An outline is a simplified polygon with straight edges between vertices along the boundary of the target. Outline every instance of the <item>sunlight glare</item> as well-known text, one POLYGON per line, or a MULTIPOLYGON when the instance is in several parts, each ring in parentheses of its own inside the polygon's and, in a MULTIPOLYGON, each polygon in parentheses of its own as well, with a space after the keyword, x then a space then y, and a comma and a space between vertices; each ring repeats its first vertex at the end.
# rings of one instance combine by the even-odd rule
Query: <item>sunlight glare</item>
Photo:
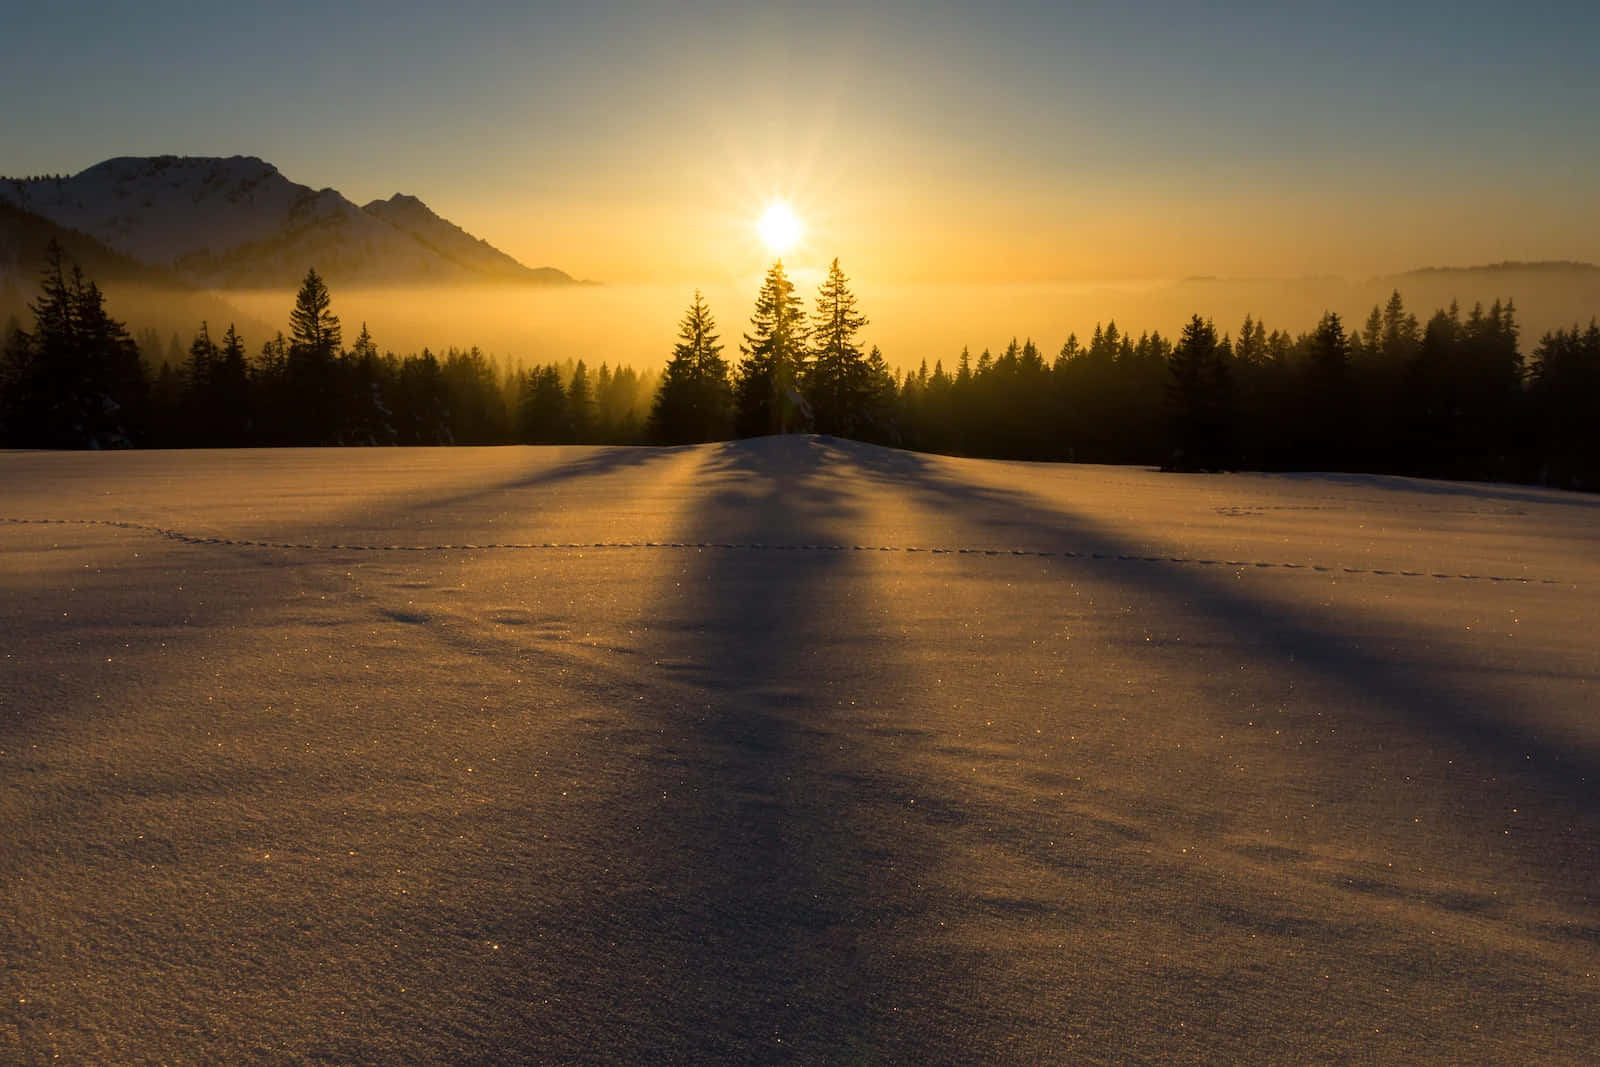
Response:
POLYGON ((786 202, 778 201, 769 205, 757 225, 761 239, 768 249, 780 256, 791 250, 797 243, 801 234, 801 224, 786 202))

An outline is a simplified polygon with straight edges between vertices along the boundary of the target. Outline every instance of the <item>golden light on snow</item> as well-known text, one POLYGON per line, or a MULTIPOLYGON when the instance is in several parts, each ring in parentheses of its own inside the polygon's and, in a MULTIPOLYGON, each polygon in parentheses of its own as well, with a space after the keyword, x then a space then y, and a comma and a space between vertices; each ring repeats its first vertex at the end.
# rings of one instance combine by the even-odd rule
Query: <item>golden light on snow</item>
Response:
POLYGON ((802 225, 786 202, 776 201, 769 205, 756 226, 762 241, 770 251, 780 256, 788 252, 797 244, 802 232, 802 225))

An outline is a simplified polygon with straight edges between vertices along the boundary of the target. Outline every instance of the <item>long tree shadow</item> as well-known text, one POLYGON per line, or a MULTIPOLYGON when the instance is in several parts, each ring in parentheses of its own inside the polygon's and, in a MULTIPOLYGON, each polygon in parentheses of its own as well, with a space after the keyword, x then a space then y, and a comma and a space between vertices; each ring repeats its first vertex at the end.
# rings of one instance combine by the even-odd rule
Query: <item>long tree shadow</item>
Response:
POLYGON ((529 494, 595 478, 617 475, 665 462, 686 452, 686 448, 662 448, 639 446, 607 446, 588 450, 576 457, 550 463, 550 449, 539 447, 528 448, 527 470, 461 491, 448 491, 419 498, 414 495, 384 512, 366 508, 313 523, 295 523, 273 533, 274 538, 329 543, 349 541, 351 525, 377 527, 415 537, 437 520, 448 521, 474 505, 501 495, 529 494))
POLYGON ((1462 689, 1418 670, 1417 664, 1393 661, 1340 639, 1326 612, 1316 617, 1247 594, 1234 583, 1212 578, 1204 571, 1173 566, 1117 565, 1115 560, 1142 555, 1143 547, 1131 545, 1124 534, 1086 516, 1054 509, 1026 494, 955 480, 926 456, 837 441, 827 445, 837 461, 908 494, 927 507, 964 516, 972 526, 1009 535, 1024 531, 1034 543, 1053 543, 1063 550, 1108 560, 1115 581, 1168 602, 1182 602, 1200 611, 1228 632, 1245 636, 1252 645, 1357 692, 1373 712, 1390 716, 1444 742, 1463 745, 1485 765, 1538 786, 1539 795, 1589 822, 1600 797, 1600 756, 1591 739, 1551 738, 1519 722, 1518 709, 1481 691, 1462 689))
MULTIPOLYGON (((894 959, 897 924, 917 925, 929 898, 919 893, 941 846, 913 817, 919 788, 871 750, 873 709, 855 698, 897 691, 896 668, 861 605, 863 553, 775 547, 836 544, 858 513, 846 479, 822 471, 823 451, 805 439, 790 437, 723 446, 701 472, 711 491, 684 536, 698 540, 775 546, 768 550, 699 552, 655 606, 657 679, 619 736, 640 751, 632 783, 584 848, 609 855, 626 875, 601 886, 567 924, 582 965, 558 975, 555 994, 603 1007, 573 1039, 597 1060, 612 1062, 855 1062, 886 1057, 923 1062, 981 1046, 986 1035, 951 1033, 949 1020, 913 1016, 913 1004, 949 1004, 949 990, 925 988, 930 971, 894 959)), ((541 1058, 573 1056, 573 1045, 535 1040, 523 1045, 541 1058)), ((528 995, 552 995, 542 979, 528 995)))
POLYGON ((1374 488, 1389 492, 1397 491, 1437 496, 1459 497, 1471 500, 1534 504, 1585 509, 1600 508, 1600 496, 1568 490, 1490 483, 1445 481, 1400 475, 1352 474, 1333 472, 1280 472, 1269 476, 1284 481, 1322 483, 1355 488, 1374 488))

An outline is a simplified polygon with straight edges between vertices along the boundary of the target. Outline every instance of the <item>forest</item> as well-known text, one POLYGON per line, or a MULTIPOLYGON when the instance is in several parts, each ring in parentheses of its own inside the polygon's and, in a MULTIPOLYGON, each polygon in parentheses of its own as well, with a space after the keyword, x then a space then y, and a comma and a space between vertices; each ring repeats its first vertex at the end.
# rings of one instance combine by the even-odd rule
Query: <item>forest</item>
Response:
POLYGON ((251 349, 230 323, 218 337, 202 322, 188 345, 135 336, 107 313, 101 289, 53 248, 28 323, 8 323, 0 360, 0 444, 26 448, 222 447, 308 445, 683 444, 787 432, 813 432, 937 453, 1009 459, 1146 464, 1170 470, 1331 470, 1525 482, 1591 490, 1600 484, 1600 323, 1548 332, 1525 358, 1511 298, 1465 311, 1454 305, 1418 319, 1397 291, 1355 328, 1330 311, 1308 332, 1293 334, 1247 316, 1234 334, 1196 313, 1175 338, 1104 324, 1086 342, 1072 335, 1049 357, 1032 339, 899 371, 860 339, 868 321, 836 259, 808 310, 780 261, 767 272, 732 360, 711 310, 696 292, 661 373, 571 361, 530 366, 498 361, 474 348, 400 355, 381 350, 364 323, 349 346, 326 283, 309 269, 290 310, 289 327, 251 349))

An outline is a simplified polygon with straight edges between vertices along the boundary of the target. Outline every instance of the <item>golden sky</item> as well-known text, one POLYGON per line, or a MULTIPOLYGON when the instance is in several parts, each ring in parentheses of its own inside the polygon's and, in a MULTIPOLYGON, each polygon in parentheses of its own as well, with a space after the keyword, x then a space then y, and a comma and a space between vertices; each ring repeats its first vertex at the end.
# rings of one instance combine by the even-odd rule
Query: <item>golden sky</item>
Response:
POLYGON ((71 173, 116 154, 261 155, 297 182, 336 188, 358 202, 403 191, 524 261, 615 284, 715 285, 762 269, 766 256, 752 230, 767 201, 786 198, 805 221, 808 240, 790 258, 817 267, 838 255, 852 275, 890 285, 920 282, 1067 283, 1210 275, 1376 274, 1421 266, 1521 259, 1600 259, 1600 207, 1591 190, 1600 159, 1600 77, 1592 60, 1600 9, 1585 3, 1254 4, 1124 3, 619 4, 273 5, 269 11, 153 2, 123 9, 41 8, 0 41, 0 94, 29 104, 0 113, 6 170, 71 173))

